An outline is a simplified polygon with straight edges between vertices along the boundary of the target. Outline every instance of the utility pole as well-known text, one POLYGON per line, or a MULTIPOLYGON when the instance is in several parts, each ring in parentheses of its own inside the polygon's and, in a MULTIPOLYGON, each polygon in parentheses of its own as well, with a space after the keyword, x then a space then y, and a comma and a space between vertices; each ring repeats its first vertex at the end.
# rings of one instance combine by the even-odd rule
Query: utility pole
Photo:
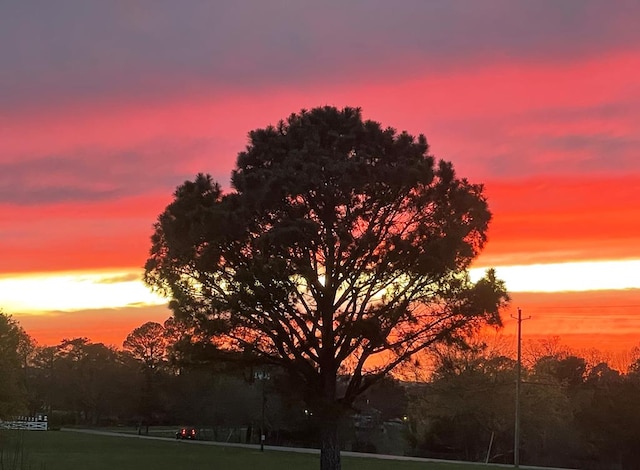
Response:
MULTIPOLYGON (((520 433, 520 395, 521 373, 521 325, 523 320, 521 310, 522 309, 518 308, 518 316, 514 317, 517 321, 517 358, 516 373, 515 406, 515 416, 514 439, 514 466, 517 470, 519 467, 520 433)), ((525 319, 531 318, 530 316, 525 319)))

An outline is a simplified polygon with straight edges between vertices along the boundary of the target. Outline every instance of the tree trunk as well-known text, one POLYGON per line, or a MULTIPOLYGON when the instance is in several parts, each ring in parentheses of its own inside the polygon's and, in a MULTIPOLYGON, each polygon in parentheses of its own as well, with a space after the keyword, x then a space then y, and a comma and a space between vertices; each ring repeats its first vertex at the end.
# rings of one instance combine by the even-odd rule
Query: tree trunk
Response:
MULTIPOLYGON (((320 409, 321 429, 321 470, 341 470, 340 447, 338 432, 341 411, 337 399, 337 377, 338 365, 335 358, 335 336, 333 328, 333 318, 334 312, 331 301, 326 300, 334 297, 330 295, 321 299, 322 311, 322 348, 320 352, 320 367, 321 391, 320 409)), ((331 275, 332 271, 329 260, 327 268, 327 289, 331 289, 332 280, 331 275)), ((327 259, 332 260, 331 255, 327 259)))
POLYGON ((341 470, 340 442, 338 436, 338 417, 336 413, 329 412, 322 419, 321 439, 320 468, 322 470, 341 470))
POLYGON ((335 366, 333 349, 328 347, 329 355, 325 349, 325 362, 321 370, 321 375, 322 391, 319 409, 318 408, 321 430, 321 470, 341 470, 340 449, 340 445, 338 431, 341 415, 341 408, 336 399, 337 381, 337 367, 335 366))

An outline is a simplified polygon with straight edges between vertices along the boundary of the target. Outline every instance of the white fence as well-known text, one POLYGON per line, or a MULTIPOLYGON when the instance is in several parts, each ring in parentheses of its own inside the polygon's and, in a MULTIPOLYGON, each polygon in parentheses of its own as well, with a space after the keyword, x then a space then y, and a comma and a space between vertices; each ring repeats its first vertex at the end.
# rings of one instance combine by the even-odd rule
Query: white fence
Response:
POLYGON ((10 421, 4 421, 0 420, 0 429, 23 430, 48 430, 48 420, 46 415, 40 415, 36 417, 23 417, 25 416, 16 417, 10 421))

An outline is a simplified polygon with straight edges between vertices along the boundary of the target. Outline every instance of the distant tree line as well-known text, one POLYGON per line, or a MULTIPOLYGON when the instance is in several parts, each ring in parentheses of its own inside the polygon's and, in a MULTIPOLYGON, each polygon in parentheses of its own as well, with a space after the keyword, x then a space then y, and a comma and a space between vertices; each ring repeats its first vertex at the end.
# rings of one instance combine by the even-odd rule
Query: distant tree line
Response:
MULTIPOLYGON (((633 352, 634 360, 626 372, 613 369, 606 361, 597 359, 597 355, 588 359, 561 347, 556 339, 542 342, 530 352, 522 374, 521 397, 521 436, 520 459, 522 464, 587 469, 636 469, 640 468, 640 358, 637 348, 633 352)), ((428 382, 413 384, 411 388, 409 410, 411 421, 410 437, 416 455, 477 461, 513 463, 516 363, 513 357, 484 347, 472 347, 463 349, 441 348, 434 354, 435 371, 428 382)))
MULTIPOLYGON (((209 430, 211 439, 258 443, 264 397, 266 434, 269 444, 319 446, 320 430, 288 375, 251 357, 236 356, 200 344, 190 328, 171 319, 163 324, 148 322, 133 330, 119 349, 82 338, 66 339, 56 346, 38 347, 12 316, 0 312, 0 419, 20 414, 47 413, 52 426, 76 425, 134 425, 142 434, 153 425, 195 425, 209 430)), ((403 371, 403 379, 388 378, 369 390, 353 404, 351 417, 342 424, 345 448, 362 451, 391 453, 461 460, 512 463, 513 448, 515 360, 507 353, 490 349, 476 340, 470 347, 434 347, 426 357, 431 366, 428 379, 408 380, 409 372, 422 373, 425 368, 416 363, 414 371, 403 371)), ((591 469, 640 469, 640 355, 636 349, 631 366, 625 371, 616 370, 606 362, 583 357, 547 343, 529 352, 523 372, 521 464, 591 469)))

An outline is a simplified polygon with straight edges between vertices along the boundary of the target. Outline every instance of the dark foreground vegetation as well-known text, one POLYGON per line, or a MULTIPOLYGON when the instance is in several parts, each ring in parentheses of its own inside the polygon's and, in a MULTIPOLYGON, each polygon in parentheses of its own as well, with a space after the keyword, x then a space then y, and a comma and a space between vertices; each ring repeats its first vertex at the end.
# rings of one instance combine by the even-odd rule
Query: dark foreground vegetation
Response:
MULTIPOLYGON (((2 404, 26 414, 47 413, 51 428, 76 425, 104 427, 145 434, 163 424, 165 436, 173 436, 179 425, 191 425, 203 430, 200 439, 258 444, 261 425, 265 426, 266 444, 319 447, 318 422, 310 414, 297 387, 282 372, 272 368, 266 376, 263 366, 248 365, 237 358, 211 358, 202 350, 155 348, 155 359, 138 355, 132 348, 122 350, 78 338, 52 347, 36 348, 14 364, 15 387, 22 392, 2 404)), ((503 464, 512 462, 515 364, 509 354, 477 346, 463 351, 443 348, 431 355, 433 374, 422 380, 386 380, 368 391, 354 406, 351 415, 340 427, 344 450, 349 450, 484 462, 492 438, 490 461, 503 464)), ((527 344, 522 389, 522 464, 589 469, 640 469, 640 408, 636 397, 640 396, 640 360, 635 360, 623 374, 592 354, 588 359, 566 350, 556 341, 527 344)), ((84 452, 101 439, 91 436, 65 437, 66 433, 26 433, 29 453, 45 453, 68 440, 84 452)), ((171 330, 169 325, 146 326, 145 331, 164 331, 163 342, 171 330)), ((316 463, 308 468, 317 468, 317 456, 291 456, 316 463)), ((150 343, 161 338, 151 335, 137 340, 150 343)), ((197 450, 228 455, 241 451, 197 450)), ((423 367, 405 371, 406 375, 424 372, 423 367)), ((137 462, 134 451, 121 453, 122 458, 130 456, 137 462)))

